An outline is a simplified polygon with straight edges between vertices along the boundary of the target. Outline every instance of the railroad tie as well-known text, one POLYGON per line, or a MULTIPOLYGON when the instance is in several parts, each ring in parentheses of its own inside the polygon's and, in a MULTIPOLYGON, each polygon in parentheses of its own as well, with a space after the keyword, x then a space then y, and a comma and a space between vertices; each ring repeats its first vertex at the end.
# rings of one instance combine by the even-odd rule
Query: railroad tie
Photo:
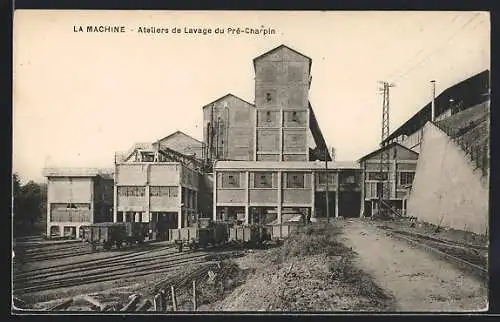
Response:
POLYGON ((131 300, 119 311, 125 312, 126 311, 132 311, 137 305, 141 298, 141 295, 137 294, 135 294, 131 296, 131 300))

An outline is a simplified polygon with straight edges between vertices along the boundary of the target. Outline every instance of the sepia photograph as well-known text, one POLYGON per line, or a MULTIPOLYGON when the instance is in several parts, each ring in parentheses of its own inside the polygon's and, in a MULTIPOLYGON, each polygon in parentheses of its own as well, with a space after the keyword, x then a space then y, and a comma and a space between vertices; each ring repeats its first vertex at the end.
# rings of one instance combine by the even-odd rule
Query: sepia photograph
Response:
POLYGON ((118 10, 23 10, 13 13, 13 110, 11 308, 12 314, 134 314, 303 313, 415 313, 486 312, 489 307, 488 275, 490 166, 490 13, 486 11, 200 11, 118 10))

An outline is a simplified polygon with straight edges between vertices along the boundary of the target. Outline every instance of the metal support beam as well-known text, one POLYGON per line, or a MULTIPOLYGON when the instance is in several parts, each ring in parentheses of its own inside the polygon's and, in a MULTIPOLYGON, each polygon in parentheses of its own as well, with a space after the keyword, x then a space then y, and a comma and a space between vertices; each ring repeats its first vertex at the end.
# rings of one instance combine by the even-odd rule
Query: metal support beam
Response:
POLYGON ((366 185, 365 180, 366 176, 364 167, 364 163, 362 163, 361 170, 361 176, 362 176, 360 181, 361 183, 361 199, 360 214, 360 218, 362 218, 364 217, 365 209, 365 195, 366 185))
POLYGON ((340 188, 339 190, 340 184, 340 173, 337 173, 336 185, 335 194, 335 218, 338 218, 339 216, 339 194, 340 188))
POLYGON ((249 171, 245 171, 245 224, 249 225, 249 204, 250 198, 249 194, 250 180, 249 181, 250 176, 249 171))
POLYGON ((217 186, 218 188, 217 177, 218 173, 217 173, 214 168, 213 175, 213 219, 214 221, 217 220, 217 186))
POLYGON ((118 202, 118 192, 117 194, 118 187, 116 184, 116 180, 113 189, 113 222, 117 223, 118 202))
POLYGON ((316 215, 315 210, 315 194, 316 178, 314 170, 310 175, 311 175, 311 201, 312 199, 311 206, 311 218, 315 218, 316 215))
POLYGON ((182 194, 182 186, 179 186, 178 189, 178 228, 182 228, 183 218, 183 212, 182 201, 183 203, 182 194))
POLYGON ((282 171, 278 171, 277 175, 278 177, 278 193, 277 212, 278 221, 281 225, 282 221, 282 171))

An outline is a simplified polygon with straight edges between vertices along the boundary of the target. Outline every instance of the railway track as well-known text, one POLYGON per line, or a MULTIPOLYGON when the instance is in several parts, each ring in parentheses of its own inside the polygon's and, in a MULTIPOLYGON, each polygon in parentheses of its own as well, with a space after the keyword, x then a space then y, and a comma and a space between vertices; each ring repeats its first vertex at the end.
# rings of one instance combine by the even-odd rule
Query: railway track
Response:
POLYGON ((60 279, 74 275, 80 277, 97 274, 102 271, 109 272, 113 272, 122 269, 134 267, 135 269, 145 265, 152 265, 155 263, 162 263, 164 260, 186 256, 187 252, 185 253, 172 253, 155 256, 150 258, 130 260, 129 258, 118 260, 120 261, 103 263, 99 265, 92 265, 92 263, 84 264, 86 265, 80 267, 67 269, 61 269, 57 271, 52 271, 45 273, 33 274, 21 277, 15 280, 14 286, 18 282, 25 282, 27 281, 32 282, 36 280, 47 281, 54 279, 60 279))
POLYGON ((215 255, 209 251, 194 251, 190 250, 181 253, 175 252, 175 248, 171 247, 150 250, 143 252, 129 253, 116 256, 112 258, 105 258, 98 260, 89 260, 78 263, 56 265, 43 269, 37 269, 25 272, 14 276, 14 292, 19 294, 32 293, 41 291, 93 283, 111 281, 126 278, 132 278, 157 273, 164 273, 184 265, 201 263, 216 258, 235 247, 229 246, 224 246, 217 250, 215 255))
POLYGON ((86 260, 70 263, 49 266, 42 268, 32 269, 17 273, 15 277, 19 280, 28 277, 40 277, 46 275, 50 273, 55 274, 86 269, 87 268, 93 268, 105 266, 114 264, 134 258, 148 255, 159 250, 155 249, 147 249, 149 250, 127 252, 105 257, 103 258, 86 260))
POLYGON ((378 228, 382 229, 389 233, 392 236, 408 243, 447 261, 452 263, 461 269, 483 281, 487 281, 489 277, 488 270, 487 258, 479 253, 478 249, 484 250, 483 246, 471 245, 465 245, 464 243, 460 243, 447 240, 442 240, 431 236, 405 231, 398 230, 387 226, 378 226, 378 228))
POLYGON ((118 268, 108 269, 104 269, 98 272, 93 271, 89 271, 84 275, 73 274, 72 276, 58 277, 57 275, 52 279, 41 279, 29 281, 29 285, 21 285, 18 287, 14 286, 14 292, 20 294, 30 293, 47 290, 76 286, 80 285, 104 282, 147 275, 167 272, 173 269, 177 269, 183 265, 198 263, 203 261, 206 254, 191 254, 182 258, 172 258, 168 260, 164 260, 159 263, 148 264, 131 268, 130 266, 123 266, 118 268))
POLYGON ((62 248, 46 249, 36 250, 30 250, 26 251, 22 250, 16 250, 16 256, 15 260, 24 262, 48 260, 61 259, 77 255, 84 255, 92 253, 92 252, 89 246, 84 244, 76 244, 69 246, 69 245, 62 248))

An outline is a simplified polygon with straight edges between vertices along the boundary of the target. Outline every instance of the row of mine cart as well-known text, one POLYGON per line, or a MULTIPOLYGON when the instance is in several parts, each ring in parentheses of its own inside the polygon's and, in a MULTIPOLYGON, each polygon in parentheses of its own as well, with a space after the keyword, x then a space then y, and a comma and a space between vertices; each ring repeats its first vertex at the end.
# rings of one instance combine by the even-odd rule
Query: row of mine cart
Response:
POLYGON ((288 237, 296 232, 302 224, 295 223, 290 223, 275 225, 235 225, 231 223, 201 218, 198 223, 193 226, 169 230, 169 240, 177 245, 180 252, 185 247, 192 249, 206 248, 212 246, 217 246, 230 243, 242 244, 257 247, 270 240, 280 240, 288 237))
MULTIPOLYGON (((292 222, 283 224, 267 225, 238 225, 230 222, 216 221, 206 218, 199 218, 198 222, 189 227, 168 230, 168 241, 175 243, 181 252, 184 248, 195 249, 211 247, 231 243, 242 244, 257 247, 270 240, 281 240, 294 234, 302 224, 292 222)), ((142 244, 148 236, 149 232, 149 228, 148 223, 130 222, 122 222, 118 223, 97 223, 80 227, 80 235, 83 241, 91 245, 92 250, 96 250, 99 246, 108 251, 113 247, 119 248, 126 246, 137 244, 142 244)))

